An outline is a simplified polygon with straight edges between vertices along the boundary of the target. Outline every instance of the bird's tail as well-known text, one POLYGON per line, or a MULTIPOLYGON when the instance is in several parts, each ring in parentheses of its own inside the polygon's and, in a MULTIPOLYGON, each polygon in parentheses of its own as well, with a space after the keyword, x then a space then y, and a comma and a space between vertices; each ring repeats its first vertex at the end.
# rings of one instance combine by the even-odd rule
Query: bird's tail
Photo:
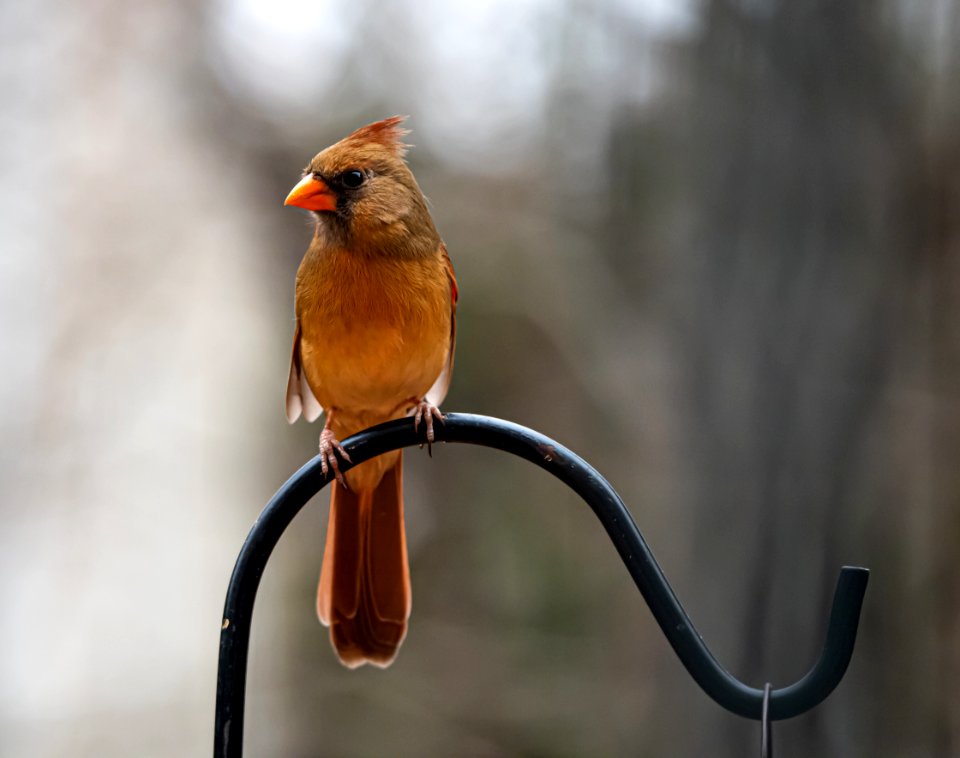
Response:
POLYGON ((320 620, 330 628, 331 642, 341 662, 350 669, 368 663, 384 668, 392 662, 405 636, 411 608, 411 591, 405 534, 402 492, 402 455, 398 455, 395 464, 385 472, 376 489, 354 492, 333 481, 327 538, 318 590, 317 609, 320 620))

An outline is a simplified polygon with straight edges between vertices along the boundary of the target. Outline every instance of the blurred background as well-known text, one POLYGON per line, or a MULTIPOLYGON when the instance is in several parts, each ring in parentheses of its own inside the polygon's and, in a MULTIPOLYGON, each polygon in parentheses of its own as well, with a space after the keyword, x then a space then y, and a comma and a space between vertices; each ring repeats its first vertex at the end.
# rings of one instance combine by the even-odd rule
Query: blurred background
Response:
MULTIPOLYGON (((872 569, 858 646, 847 678, 819 710, 776 726, 777 751, 786 756, 960 756, 960 133, 960 6, 941 1, 650 0, 481 2, 337 0, 90 0, 81 3, 37 2, 0 4, 0 435, 0 753, 4 756, 204 756, 211 752, 218 638, 225 585, 241 542, 269 495, 316 450, 318 425, 287 426, 282 407, 292 335, 293 275, 311 234, 309 219, 281 203, 314 153, 367 121, 408 113, 412 163, 456 264, 461 291, 457 369, 446 409, 491 414, 534 427, 584 455, 619 489, 693 620, 721 662, 747 683, 782 685, 800 678, 818 653, 837 571, 844 562, 872 569)), ((408 641, 389 671, 341 669, 313 612, 327 506, 325 492, 298 517, 271 562, 259 594, 252 645, 246 738, 249 756, 741 756, 759 753, 758 725, 726 713, 694 686, 658 630, 598 522, 577 498, 539 469, 489 449, 445 446, 405 458, 414 608, 408 641)))

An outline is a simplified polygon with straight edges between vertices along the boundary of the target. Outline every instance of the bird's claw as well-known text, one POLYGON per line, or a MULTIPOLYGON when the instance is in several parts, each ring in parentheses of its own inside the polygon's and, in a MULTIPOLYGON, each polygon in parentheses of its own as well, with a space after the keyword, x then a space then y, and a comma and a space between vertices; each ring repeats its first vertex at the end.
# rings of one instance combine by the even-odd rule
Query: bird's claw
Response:
POLYGON ((426 430, 426 440, 428 449, 428 453, 432 458, 432 444, 435 440, 434 423, 435 419, 442 424, 445 423, 445 418, 439 408, 426 400, 422 400, 417 404, 414 416, 414 422, 415 432, 419 430, 419 426, 421 421, 425 422, 426 430))
POLYGON ((322 472, 327 476, 332 469, 335 479, 344 487, 349 489, 345 479, 340 470, 337 454, 346 461, 352 463, 351 458, 329 428, 325 428, 321 433, 319 441, 319 448, 322 472))

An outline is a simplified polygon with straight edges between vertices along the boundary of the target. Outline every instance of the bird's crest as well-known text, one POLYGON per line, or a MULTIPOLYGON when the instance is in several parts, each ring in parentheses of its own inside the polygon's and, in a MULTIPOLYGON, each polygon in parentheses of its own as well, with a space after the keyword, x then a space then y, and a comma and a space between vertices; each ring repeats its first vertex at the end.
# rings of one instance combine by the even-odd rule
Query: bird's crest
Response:
POLYGON ((347 142, 376 143, 390 150, 399 157, 403 157, 406 153, 409 146, 402 141, 409 131, 401 126, 407 117, 397 115, 359 128, 342 141, 347 142))

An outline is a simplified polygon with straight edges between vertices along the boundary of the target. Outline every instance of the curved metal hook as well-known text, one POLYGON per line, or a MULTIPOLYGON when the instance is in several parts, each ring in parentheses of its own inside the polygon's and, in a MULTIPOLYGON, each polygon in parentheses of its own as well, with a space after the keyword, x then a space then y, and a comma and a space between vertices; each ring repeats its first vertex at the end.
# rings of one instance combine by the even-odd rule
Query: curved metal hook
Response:
MULTIPOLYGON (((717 703, 736 714, 758 720, 762 718, 765 691, 745 685, 730 674, 713 657, 677 599, 622 500, 605 479, 588 463, 560 444, 532 430, 513 423, 479 415, 447 413, 445 424, 435 426, 437 441, 478 444, 512 453, 545 469, 577 492, 597 515, 674 651, 695 681, 717 703)), ((330 481, 322 473, 318 456, 299 469, 275 494, 253 526, 239 554, 227 592, 220 643, 214 756, 238 757, 242 754, 243 716, 248 644, 255 596, 266 562, 283 532, 303 506, 330 481)), ((865 568, 842 567, 837 584, 823 651, 815 666, 798 682, 771 692, 768 697, 769 719, 781 720, 804 713, 822 702, 842 679, 852 655, 869 572, 865 568)), ((391 450, 423 443, 423 433, 416 433, 411 419, 402 419, 368 429, 343 441, 355 465, 391 450)))

